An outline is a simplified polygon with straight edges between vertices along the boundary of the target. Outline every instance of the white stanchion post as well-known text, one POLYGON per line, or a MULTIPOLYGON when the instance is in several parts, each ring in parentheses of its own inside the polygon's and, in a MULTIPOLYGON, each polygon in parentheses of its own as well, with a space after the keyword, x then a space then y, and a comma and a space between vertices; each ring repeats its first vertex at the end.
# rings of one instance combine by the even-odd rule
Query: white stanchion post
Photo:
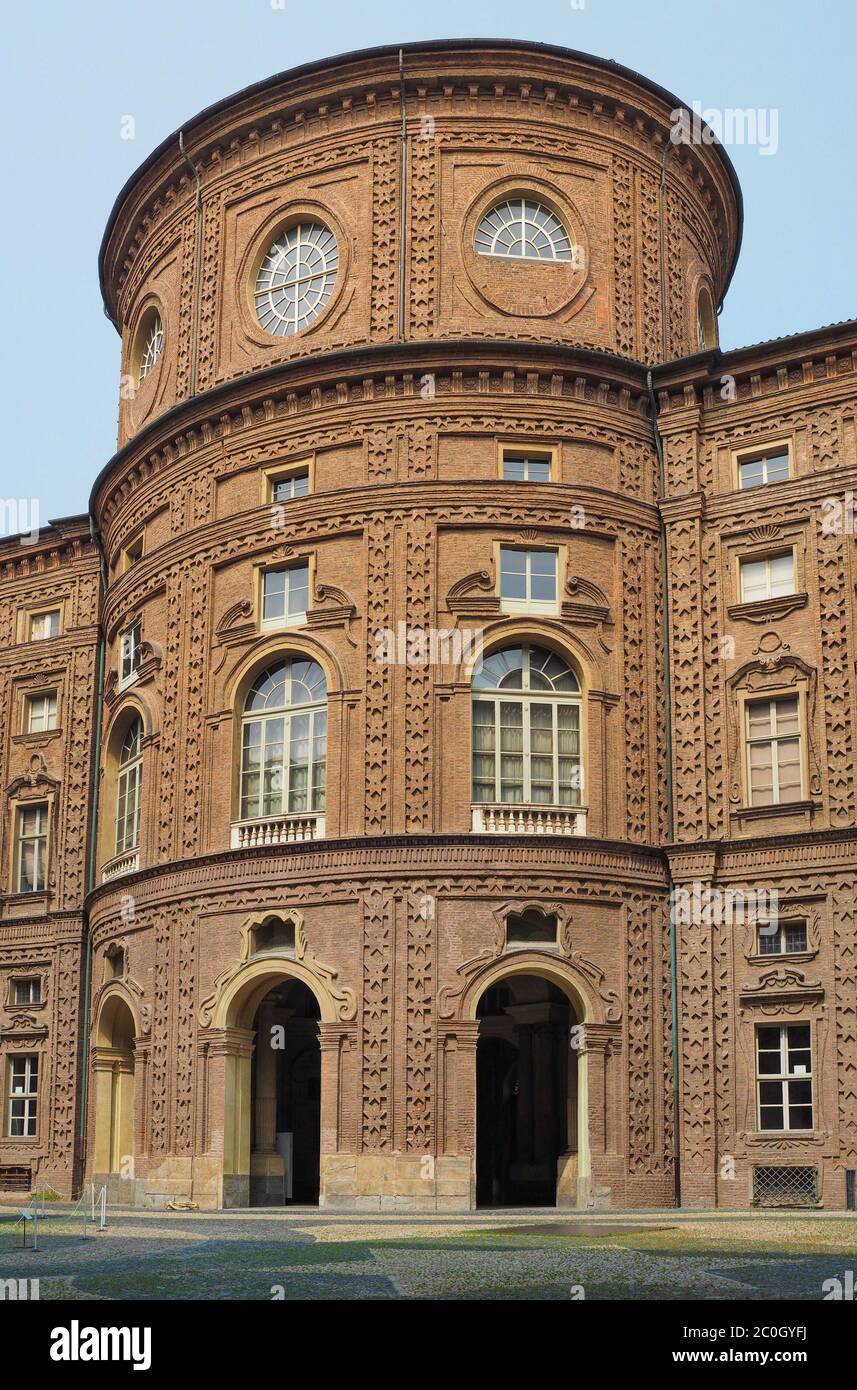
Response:
POLYGON ((106 1184, 102 1186, 101 1195, 100 1228, 102 1231, 106 1229, 106 1216, 107 1194, 107 1189, 106 1184))
POLYGON ((38 1197, 34 1192, 33 1205, 33 1249, 38 1251, 38 1197))

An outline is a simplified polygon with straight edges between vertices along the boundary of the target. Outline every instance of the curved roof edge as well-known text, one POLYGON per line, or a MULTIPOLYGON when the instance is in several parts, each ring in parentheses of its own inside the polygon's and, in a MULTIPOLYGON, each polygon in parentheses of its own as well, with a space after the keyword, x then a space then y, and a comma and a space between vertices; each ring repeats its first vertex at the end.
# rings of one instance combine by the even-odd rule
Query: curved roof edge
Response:
MULTIPOLYGON (((427 53, 460 50, 496 49, 519 50, 581 62, 630 80, 677 109, 690 110, 686 103, 651 79, 620 63, 578 50, 535 40, 500 38, 462 38, 425 40, 382 45, 350 51, 311 61, 279 72, 234 92, 204 108, 162 141, 132 173, 122 186, 111 208, 98 253, 99 285, 105 310, 108 314, 104 275, 106 249, 122 205, 129 193, 155 163, 174 145, 178 145, 179 133, 188 134, 213 116, 228 109, 232 104, 287 82, 351 63, 409 53, 427 53)), ((711 137, 707 143, 718 150, 736 199, 737 221, 735 247, 718 305, 722 305, 734 274, 741 247, 743 234, 743 197, 736 170, 725 148, 708 125, 702 124, 711 137)))

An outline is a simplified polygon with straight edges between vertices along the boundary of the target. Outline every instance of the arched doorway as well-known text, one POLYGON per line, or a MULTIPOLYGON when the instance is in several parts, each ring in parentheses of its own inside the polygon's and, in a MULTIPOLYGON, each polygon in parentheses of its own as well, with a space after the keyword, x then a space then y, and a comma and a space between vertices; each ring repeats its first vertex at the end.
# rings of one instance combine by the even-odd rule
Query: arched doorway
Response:
POLYGON ((553 982, 536 974, 511 974, 486 988, 475 1010, 478 1022, 476 1109, 476 1198, 478 1206, 554 1206, 557 1201, 558 1178, 575 1163, 578 1149, 579 1059, 571 1029, 581 1021, 567 994, 553 982))
POLYGON ((278 981, 260 1000, 253 1019, 254 1041, 251 1078, 249 1199, 251 1206, 319 1203, 321 1060, 319 1037, 320 1008, 313 992, 301 981, 290 977, 278 981))
POLYGON ((93 1171, 99 1175, 118 1175, 124 1178, 134 1178, 135 1044, 135 1023, 130 1007, 120 993, 112 993, 106 998, 100 1010, 93 1053, 95 1128, 93 1171))

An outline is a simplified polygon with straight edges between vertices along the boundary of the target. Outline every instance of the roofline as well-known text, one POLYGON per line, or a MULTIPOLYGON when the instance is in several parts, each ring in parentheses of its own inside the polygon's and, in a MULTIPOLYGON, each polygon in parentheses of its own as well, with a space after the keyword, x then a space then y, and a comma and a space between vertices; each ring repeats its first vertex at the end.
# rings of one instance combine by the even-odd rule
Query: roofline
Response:
MULTIPOLYGON (((121 208, 128 195, 143 177, 178 141, 180 133, 186 136, 212 117, 226 110, 232 105, 282 84, 352 63, 397 55, 486 49, 517 50, 576 61, 630 80, 676 109, 691 110, 688 106, 671 92, 640 73, 613 60, 566 47, 533 40, 502 38, 462 38, 425 40, 383 45, 349 51, 286 69, 230 94, 205 108, 164 139, 132 173, 122 186, 111 208, 98 253, 99 284, 105 311, 108 303, 104 274, 106 250, 121 208)), ((743 239, 743 197, 736 170, 725 148, 708 126, 702 123, 712 138, 707 142, 718 150, 735 197, 737 215, 735 244, 727 276, 718 303, 718 309, 722 304, 734 274, 743 239)))
POLYGON ((31 553, 35 553, 41 548, 58 544, 64 539, 72 538, 76 534, 89 534, 89 526, 90 516, 88 512, 48 520, 46 524, 37 526, 38 540, 26 542, 25 538, 32 532, 20 532, 8 535, 0 536, 0 554, 4 554, 16 544, 31 553))
POLYGON ((857 317, 807 330, 725 350, 710 348, 695 354, 652 365, 653 380, 657 383, 667 379, 676 380, 689 375, 706 376, 715 374, 715 369, 757 361, 761 362, 773 358, 794 357, 823 343, 838 343, 849 338, 857 340, 857 317))

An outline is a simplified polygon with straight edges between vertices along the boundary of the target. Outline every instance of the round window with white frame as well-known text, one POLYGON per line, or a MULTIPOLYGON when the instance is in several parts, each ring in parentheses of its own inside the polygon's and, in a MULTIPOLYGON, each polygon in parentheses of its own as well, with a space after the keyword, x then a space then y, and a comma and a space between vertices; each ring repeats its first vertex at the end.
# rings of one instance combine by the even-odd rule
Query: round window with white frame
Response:
POLYGON ((159 310, 154 306, 150 306, 143 315, 136 334, 135 347, 132 358, 132 370, 138 389, 158 364, 163 353, 165 337, 163 322, 159 310))
POLYGON ((475 236, 475 249, 479 254, 489 256, 504 256, 526 260, 573 262, 574 250, 568 230, 558 216, 541 202, 523 197, 514 197, 498 202, 480 219, 475 236))
POLYGON ((322 314, 332 295, 339 266, 339 252, 334 232, 317 220, 304 220, 280 231, 263 256, 255 281, 254 300, 257 318, 264 331, 279 336, 293 335, 305 329, 322 314))

